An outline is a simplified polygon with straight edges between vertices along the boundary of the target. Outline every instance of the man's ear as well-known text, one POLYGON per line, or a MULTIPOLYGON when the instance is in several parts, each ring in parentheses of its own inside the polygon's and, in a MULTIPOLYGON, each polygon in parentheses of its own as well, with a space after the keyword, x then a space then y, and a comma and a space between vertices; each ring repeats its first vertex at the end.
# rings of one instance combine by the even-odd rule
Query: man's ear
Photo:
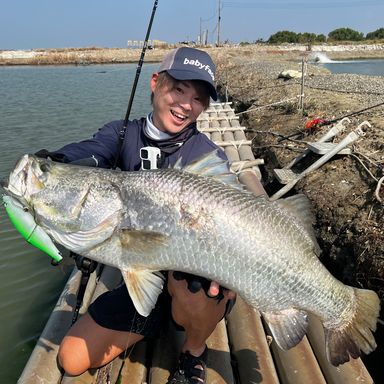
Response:
POLYGON ((159 75, 158 73, 153 73, 151 77, 150 84, 151 91, 152 91, 153 93, 156 88, 157 82, 159 75))

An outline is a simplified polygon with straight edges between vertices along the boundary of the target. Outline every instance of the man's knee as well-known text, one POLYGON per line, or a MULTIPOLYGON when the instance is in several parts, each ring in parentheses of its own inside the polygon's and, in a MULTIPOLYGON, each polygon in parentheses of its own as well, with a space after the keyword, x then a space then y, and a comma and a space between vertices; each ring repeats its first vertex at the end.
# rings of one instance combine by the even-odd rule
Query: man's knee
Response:
POLYGON ((58 356, 58 362, 60 366, 68 375, 73 376, 77 376, 81 374, 90 368, 90 364, 88 356, 81 356, 81 354, 79 346, 75 345, 71 339, 66 337, 61 344, 59 349, 58 356))

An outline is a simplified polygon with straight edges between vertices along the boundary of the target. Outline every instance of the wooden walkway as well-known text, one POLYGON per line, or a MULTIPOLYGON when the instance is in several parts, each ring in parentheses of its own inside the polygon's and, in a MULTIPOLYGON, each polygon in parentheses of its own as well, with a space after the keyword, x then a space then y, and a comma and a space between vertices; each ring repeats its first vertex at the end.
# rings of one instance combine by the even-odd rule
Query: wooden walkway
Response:
MULTIPOLYGON (((209 350, 208 361, 208 384, 249 384, 253 383, 272 384, 342 384, 359 383, 372 384, 373 380, 359 358, 336 368, 330 365, 325 356, 324 333, 321 324, 314 318, 310 318, 310 326, 307 335, 300 344, 288 351, 283 351, 276 346, 259 314, 239 299, 233 310, 226 320, 221 321, 208 341, 209 350)), ((104 368, 87 372, 78 377, 72 378, 63 376, 57 366, 56 359, 59 344, 70 326, 77 290, 80 283, 80 272, 75 268, 18 382, 22 384, 52 384, 56 383, 69 384, 75 383, 94 384, 105 383, 136 384, 163 384, 174 370, 183 339, 183 333, 175 330, 171 324, 167 333, 154 342, 140 342, 133 348, 104 368)), ((231 163, 232 169, 238 173, 240 181, 257 195, 264 193, 260 180, 260 173, 257 165, 263 162, 254 158, 251 148, 251 143, 245 137, 244 130, 229 103, 214 103, 206 112, 201 115, 198 121, 199 129, 224 149, 231 163)), ((121 280, 120 273, 116 269, 105 267, 98 279, 93 273, 88 285, 81 313, 85 312, 90 302, 107 289, 111 289, 121 280)))

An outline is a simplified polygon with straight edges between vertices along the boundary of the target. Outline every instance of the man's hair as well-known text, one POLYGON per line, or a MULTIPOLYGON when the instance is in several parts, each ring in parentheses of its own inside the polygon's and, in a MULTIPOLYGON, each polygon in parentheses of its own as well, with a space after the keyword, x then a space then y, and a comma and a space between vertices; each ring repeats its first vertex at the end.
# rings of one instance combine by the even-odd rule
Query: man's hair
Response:
MULTIPOLYGON (((205 110, 209 107, 210 99, 210 95, 209 90, 205 82, 200 80, 189 80, 195 86, 205 110)), ((156 87, 167 87, 172 90, 178 82, 183 82, 175 79, 165 71, 158 74, 158 78, 157 80, 156 87)), ((151 103, 153 103, 154 95, 152 91, 151 98, 151 103)))

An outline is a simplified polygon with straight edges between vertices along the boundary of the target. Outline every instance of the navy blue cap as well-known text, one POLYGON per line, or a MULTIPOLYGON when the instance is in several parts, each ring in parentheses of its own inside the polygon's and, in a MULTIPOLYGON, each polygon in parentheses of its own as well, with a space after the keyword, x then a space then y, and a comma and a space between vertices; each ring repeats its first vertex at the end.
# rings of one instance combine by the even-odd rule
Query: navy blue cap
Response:
POLYGON ((194 48, 186 47, 180 47, 166 54, 162 62, 158 71, 159 73, 165 71, 171 76, 177 80, 200 80, 206 82, 208 86, 209 93, 213 100, 217 101, 217 94, 215 84, 215 71, 216 67, 211 58, 206 52, 194 48))

